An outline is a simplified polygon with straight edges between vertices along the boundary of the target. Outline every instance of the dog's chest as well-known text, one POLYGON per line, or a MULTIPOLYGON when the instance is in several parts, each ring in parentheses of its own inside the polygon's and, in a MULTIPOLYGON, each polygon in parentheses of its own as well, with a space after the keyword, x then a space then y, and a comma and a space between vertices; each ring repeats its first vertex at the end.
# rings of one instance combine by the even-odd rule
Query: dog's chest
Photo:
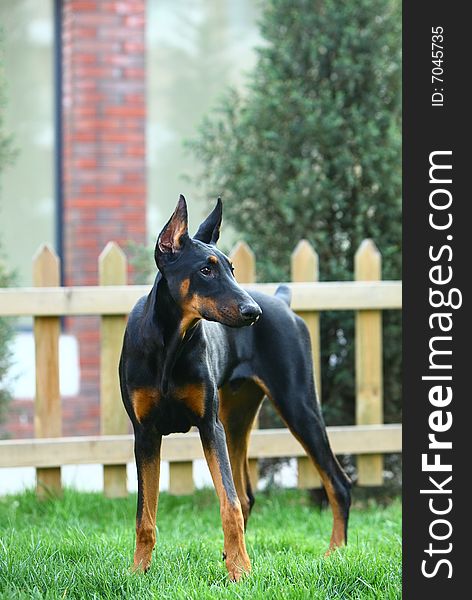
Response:
POLYGON ((164 435, 175 432, 187 432, 192 425, 196 425, 203 417, 205 413, 205 402, 206 398, 205 387, 202 383, 190 383, 190 384, 170 386, 168 393, 159 396, 156 400, 149 415, 158 430, 164 435))

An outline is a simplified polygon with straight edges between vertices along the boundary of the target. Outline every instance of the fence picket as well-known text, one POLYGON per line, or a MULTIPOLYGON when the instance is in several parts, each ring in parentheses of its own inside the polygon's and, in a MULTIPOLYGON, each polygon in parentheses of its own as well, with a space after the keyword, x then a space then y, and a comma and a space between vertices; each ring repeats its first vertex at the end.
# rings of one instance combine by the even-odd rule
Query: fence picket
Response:
MULTIPOLYGON (((356 364, 356 421, 358 425, 383 423, 383 393, 382 370, 382 313, 378 310, 362 310, 356 312, 355 332, 356 364)), ((381 279, 381 255, 372 239, 366 239, 361 244, 355 255, 355 280, 368 281, 381 279)), ((383 455, 359 455, 357 460, 359 485, 368 486, 383 485, 383 455)))
MULTIPOLYGON (((60 321, 59 317, 34 317, 35 361, 36 384, 35 403, 35 435, 39 438, 49 438, 60 437, 62 433, 62 417, 59 378, 59 349, 60 321)), ((39 287, 51 287, 60 285, 60 270, 59 259, 53 250, 47 245, 42 245, 33 258, 33 285, 39 287)), ((62 491, 60 467, 36 468, 36 491, 38 498, 45 498, 52 494, 60 495, 62 491)))
MULTIPOLYGON (((101 316, 100 390, 101 413, 101 434, 106 435, 128 434, 128 418, 122 403, 118 375, 118 367, 124 331, 126 324, 126 315, 101 316)), ((114 285, 124 285, 127 281, 127 261, 125 255, 116 242, 109 242, 99 256, 99 282, 101 286, 114 285)), ((126 463, 122 465, 104 465, 104 492, 107 497, 125 497, 127 493, 126 463)))
POLYGON ((188 495, 194 492, 193 465, 193 461, 187 461, 174 461, 169 463, 169 493, 176 495, 188 495))
MULTIPOLYGON (((319 260, 316 252, 307 240, 301 240, 292 253, 291 260, 291 277, 293 282, 310 282, 319 280, 319 260)), ((319 401, 321 402, 321 382, 320 349, 320 317, 318 311, 300 313, 308 328, 310 335, 313 366, 316 387, 319 401)), ((302 457, 297 460, 298 472, 298 488, 321 488, 321 480, 317 471, 310 459, 307 457, 302 457)))

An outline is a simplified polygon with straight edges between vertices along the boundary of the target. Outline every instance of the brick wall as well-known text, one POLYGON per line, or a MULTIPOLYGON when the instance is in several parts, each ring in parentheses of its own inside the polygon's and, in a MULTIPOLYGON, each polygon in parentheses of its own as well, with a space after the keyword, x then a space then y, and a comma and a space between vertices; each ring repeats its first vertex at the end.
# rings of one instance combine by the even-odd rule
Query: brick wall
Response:
MULTIPOLYGON (((144 243, 146 218, 145 139, 145 0, 123 0, 112 2, 104 0, 63 0, 63 171, 64 285, 96 285, 98 281, 98 256, 108 241, 114 240, 123 245, 129 240, 144 243)), ((63 435, 85 435, 99 433, 99 318, 80 317, 66 320, 66 330, 79 340, 81 377, 80 394, 76 397, 63 397, 63 435)), ((0 437, 24 438, 34 436, 34 408, 32 399, 14 399, 10 408, 7 422, 0 426, 0 437)))
MULTIPOLYGON (((63 180, 64 202, 63 224, 64 228, 64 285, 97 285, 97 257, 109 240, 124 244, 129 240, 144 242, 146 217, 145 146, 145 0, 95 1, 63 0, 63 103, 64 151, 63 180)), ((97 318, 81 317, 67 320, 67 330, 78 337, 80 348, 81 388, 80 397, 63 399, 64 435, 99 433, 99 323, 97 318)))

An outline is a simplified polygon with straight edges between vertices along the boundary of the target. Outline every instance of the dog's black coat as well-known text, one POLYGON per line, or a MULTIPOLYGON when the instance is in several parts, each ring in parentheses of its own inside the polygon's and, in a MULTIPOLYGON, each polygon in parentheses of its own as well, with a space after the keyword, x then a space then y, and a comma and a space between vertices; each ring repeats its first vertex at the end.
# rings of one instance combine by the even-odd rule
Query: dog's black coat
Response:
POLYGON ((247 442, 250 429, 264 395, 268 395, 288 427, 302 444, 320 472, 334 515, 332 547, 346 542, 350 499, 350 483, 331 451, 314 386, 309 334, 304 322, 289 309, 290 290, 281 285, 273 297, 257 292, 246 293, 235 281, 229 259, 215 247, 221 222, 221 201, 192 238, 188 237, 185 199, 181 197, 173 215, 158 237, 155 258, 160 271, 149 295, 139 300, 129 317, 120 365, 120 377, 123 400, 135 431, 135 451, 138 473, 137 541, 134 567, 147 569, 155 539, 153 533, 157 500, 148 490, 158 484, 158 466, 161 437, 172 432, 187 432, 192 425, 198 427, 220 501, 225 537, 225 558, 230 575, 234 580, 251 567, 245 550, 240 514, 244 516, 245 526, 254 500, 247 468, 247 442))

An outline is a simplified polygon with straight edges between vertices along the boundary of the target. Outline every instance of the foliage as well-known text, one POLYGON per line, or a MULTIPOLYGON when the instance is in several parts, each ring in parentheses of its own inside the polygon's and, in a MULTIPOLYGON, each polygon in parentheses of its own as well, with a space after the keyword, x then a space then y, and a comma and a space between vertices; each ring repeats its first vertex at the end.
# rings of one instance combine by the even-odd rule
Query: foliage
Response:
POLYGON ((307 494, 299 491, 276 491, 269 494, 258 494, 246 535, 247 545, 253 568, 252 575, 239 584, 229 583, 221 556, 223 541, 217 498, 213 491, 204 490, 187 497, 177 497, 161 494, 157 521, 158 533, 151 569, 145 577, 129 573, 134 543, 135 494, 125 499, 105 499, 102 494, 79 493, 66 490, 63 499, 38 502, 32 492, 0 499, 0 599, 40 598, 103 599, 127 598, 152 599, 243 599, 258 600, 271 598, 324 600, 330 598, 401 598, 401 503, 397 500, 385 508, 372 502, 366 509, 353 508, 350 531, 351 544, 325 559, 324 554, 330 538, 332 517, 329 510, 318 511, 309 505, 307 494))
POLYGON ((131 283, 143 285, 152 283, 156 275, 156 268, 154 260, 154 245, 142 245, 131 240, 126 243, 126 254, 128 255, 130 263, 132 267, 131 279, 132 279, 131 283))
MULTIPOLYGON (((8 389, 3 383, 10 366, 11 354, 9 348, 9 343, 13 336, 14 332, 12 321, 4 318, 0 318, 0 423, 4 418, 8 403, 11 399, 11 395, 8 389)), ((6 103, 5 90, 5 84, 3 76, 2 58, 2 32, 0 28, 0 175, 5 167, 13 161, 15 153, 11 136, 6 134, 3 116, 3 109, 6 103)), ((8 267, 5 260, 0 242, 0 287, 5 287, 12 284, 14 280, 14 275, 8 267)))
MULTIPOLYGON (((383 254, 383 279, 401 279, 401 32, 400 0, 316 0, 269 0, 261 21, 261 30, 265 43, 258 51, 258 60, 244 93, 229 89, 218 105, 203 122, 196 138, 188 144, 202 163, 201 179, 205 196, 222 195, 225 205, 225 219, 250 245, 257 257, 258 280, 289 280, 290 253, 300 238, 307 238, 319 253, 322 280, 352 280, 354 255, 363 238, 373 238, 383 254)), ((323 313, 321 327, 323 403, 328 422, 352 423, 354 416, 354 359, 353 345, 354 323, 352 313, 323 313)), ((399 314, 386 314, 384 318, 386 421, 400 419, 401 323, 399 314)))

